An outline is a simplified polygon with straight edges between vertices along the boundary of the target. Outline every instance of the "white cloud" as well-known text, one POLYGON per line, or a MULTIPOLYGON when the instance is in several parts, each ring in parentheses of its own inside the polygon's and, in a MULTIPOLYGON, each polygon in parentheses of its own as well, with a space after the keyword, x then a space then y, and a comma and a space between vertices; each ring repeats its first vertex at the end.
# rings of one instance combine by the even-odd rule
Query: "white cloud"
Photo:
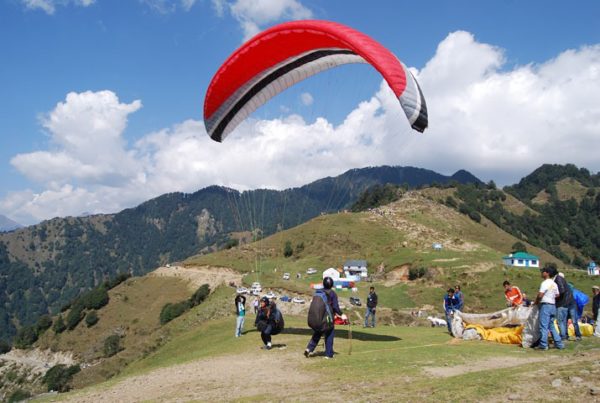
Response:
POLYGON ((34 10, 41 10, 45 12, 49 15, 54 14, 57 6, 66 6, 70 4, 73 4, 77 6, 87 7, 95 3, 96 0, 21 0, 21 2, 27 9, 34 10))
POLYGON ((302 104, 306 106, 309 106, 313 104, 314 100, 313 96, 310 93, 306 92, 305 92, 300 95, 300 96, 302 104))
POLYGON ((197 0, 181 0, 181 4, 182 8, 186 11, 188 11, 193 7, 197 0))
POLYGON ((312 18, 312 11, 296 0, 236 0, 232 1, 222 0, 213 0, 212 2, 217 14, 222 17, 227 10, 239 22, 244 34, 244 40, 251 38, 267 25, 282 20, 295 20, 312 18))
POLYGON ((115 212, 167 192, 177 191, 192 192, 211 184, 247 189, 262 187, 281 188, 301 185, 329 175, 337 175, 351 168, 384 164, 420 166, 448 174, 464 168, 485 180, 492 179, 501 184, 513 183, 544 163, 572 163, 599 171, 600 127, 600 44, 567 51, 544 63, 507 68, 504 64, 504 50, 480 43, 468 32, 454 32, 441 42, 436 53, 422 70, 413 70, 422 86, 429 108, 430 126, 423 135, 410 129, 396 98, 384 82, 374 96, 356 106, 339 126, 334 126, 323 117, 307 122, 302 117, 284 112, 284 118, 271 120, 248 119, 221 144, 208 139, 202 122, 189 120, 145 136, 132 145, 126 144, 122 137, 129 114, 141 108, 141 102, 122 103, 111 91, 72 93, 41 121, 50 134, 51 144, 48 149, 15 156, 11 162, 22 174, 41 185, 42 191, 14 192, 0 202, 0 212, 26 224, 57 215, 74 215, 83 212, 115 212))

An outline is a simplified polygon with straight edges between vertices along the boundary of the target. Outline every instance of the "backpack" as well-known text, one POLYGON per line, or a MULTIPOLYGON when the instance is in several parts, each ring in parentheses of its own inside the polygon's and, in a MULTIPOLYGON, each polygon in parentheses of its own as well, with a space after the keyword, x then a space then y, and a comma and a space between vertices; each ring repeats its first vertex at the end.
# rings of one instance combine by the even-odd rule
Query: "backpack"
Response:
POLYGON ((317 290, 314 295, 309 309, 307 321, 309 327, 315 331, 322 332, 326 332, 334 328, 333 315, 328 300, 328 296, 324 290, 317 290))
POLYGON ((279 309, 275 309, 271 314, 272 314, 272 319, 271 317, 273 324, 272 335, 276 335, 282 332, 284 328, 284 318, 279 309))

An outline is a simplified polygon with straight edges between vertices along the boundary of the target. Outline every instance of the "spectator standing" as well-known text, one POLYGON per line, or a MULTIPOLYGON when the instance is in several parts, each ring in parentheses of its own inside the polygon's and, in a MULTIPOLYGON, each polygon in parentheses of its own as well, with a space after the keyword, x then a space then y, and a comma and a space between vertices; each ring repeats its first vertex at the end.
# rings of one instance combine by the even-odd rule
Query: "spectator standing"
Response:
POLYGON ((443 307, 445 312, 448 331, 453 336, 451 325, 451 321, 455 311, 458 310, 458 301, 455 295, 455 291, 453 288, 449 288, 446 295, 444 297, 443 307))
MULTIPOLYGON (((554 276, 554 281, 558 288, 559 295, 556 299, 557 320, 559 328, 560 336, 563 341, 568 340, 568 320, 569 308, 574 301, 572 292, 561 272, 554 276)), ((555 269, 552 270, 556 273, 555 269)))
POLYGON ((371 327, 375 329, 376 319, 376 309, 378 302, 378 297, 375 291, 374 287, 370 287, 370 291, 367 297, 367 305, 365 317, 364 327, 368 327, 368 320, 371 316, 371 327))
POLYGON ((460 285, 455 285, 455 290, 454 294, 456 299, 457 299, 458 304, 456 310, 463 311, 464 305, 464 294, 462 293, 460 285))
POLYGON ((235 337, 241 337, 245 320, 245 314, 246 310, 245 305, 246 301, 246 297, 241 295, 237 295, 235 299, 236 313, 236 328, 235 337))
POLYGON ((556 316, 556 299, 559 295, 558 286, 552 279, 552 275, 556 274, 556 270, 551 267, 545 267, 541 269, 541 275, 543 279, 537 296, 535 302, 539 307, 539 327, 541 336, 537 349, 542 350, 548 350, 548 331, 550 330, 554 341, 555 347, 559 349, 565 348, 559 333, 554 325, 554 320, 556 316))

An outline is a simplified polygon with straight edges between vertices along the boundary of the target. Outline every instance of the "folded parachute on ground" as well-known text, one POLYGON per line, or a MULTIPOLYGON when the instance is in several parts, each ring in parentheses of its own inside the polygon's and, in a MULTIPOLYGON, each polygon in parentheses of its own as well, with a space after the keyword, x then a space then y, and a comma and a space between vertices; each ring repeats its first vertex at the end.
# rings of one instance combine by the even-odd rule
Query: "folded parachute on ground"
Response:
POLYGON ((382 75, 398 99, 413 129, 423 133, 428 124, 426 103, 417 81, 403 63, 389 50, 368 36, 344 25, 327 21, 307 20, 289 22, 277 25, 257 35, 245 43, 230 56, 218 70, 212 80, 206 93, 204 107, 204 121, 208 135, 214 140, 220 142, 249 115, 274 96, 302 80, 325 70, 348 63, 369 63, 382 75))

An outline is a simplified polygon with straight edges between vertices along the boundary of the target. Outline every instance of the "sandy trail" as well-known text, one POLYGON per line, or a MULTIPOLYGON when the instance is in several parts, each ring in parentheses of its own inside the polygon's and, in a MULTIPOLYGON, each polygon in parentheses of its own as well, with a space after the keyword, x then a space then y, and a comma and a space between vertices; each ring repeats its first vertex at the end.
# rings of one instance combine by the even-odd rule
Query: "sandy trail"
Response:
POLYGON ((209 284, 212 291, 222 284, 228 285, 231 282, 237 285, 241 284, 242 274, 229 268, 223 267, 199 266, 184 267, 180 266, 171 266, 167 267, 160 267, 147 275, 153 277, 174 277, 188 281, 189 288, 194 291, 203 284, 209 284))
POLYGON ((195 400, 208 401, 220 401, 264 395, 277 396, 284 400, 292 392, 296 393, 314 379, 306 372, 300 370, 298 363, 298 355, 285 350, 275 350, 267 352, 260 350, 239 355, 217 357, 155 370, 145 374, 126 378, 106 388, 83 391, 67 398, 66 401, 77 402, 135 402, 151 400, 174 402, 195 400))
POLYGON ((525 364, 542 361, 546 361, 550 358, 545 356, 537 357, 522 357, 503 356, 501 357, 492 357, 488 359, 472 362, 467 364, 443 367, 427 367, 423 369, 426 373, 435 377, 445 378, 464 374, 472 372, 476 372, 494 369, 507 368, 518 366, 525 364))

